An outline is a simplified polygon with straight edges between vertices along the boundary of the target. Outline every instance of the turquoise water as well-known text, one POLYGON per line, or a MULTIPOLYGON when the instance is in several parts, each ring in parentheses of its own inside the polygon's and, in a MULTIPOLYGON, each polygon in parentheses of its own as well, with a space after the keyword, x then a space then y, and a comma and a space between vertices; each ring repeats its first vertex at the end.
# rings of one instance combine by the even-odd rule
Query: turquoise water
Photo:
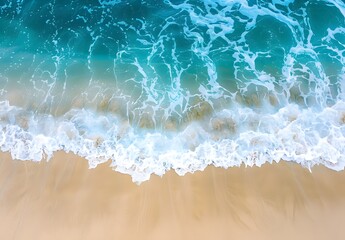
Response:
POLYGON ((83 1, 1 0, 0 6, 0 147, 3 152, 9 151, 14 159, 39 161, 49 158, 58 150, 74 153, 88 159, 91 168, 110 159, 115 170, 132 175, 134 181, 146 181, 152 173, 161 175, 171 168, 180 174, 204 169, 208 165, 230 167, 245 164, 251 166, 279 160, 295 161, 309 168, 318 163, 336 170, 344 170, 345 162, 345 4, 342 0, 319 0, 309 1, 277 0, 263 1, 259 0, 139 1, 103 0, 83 1))

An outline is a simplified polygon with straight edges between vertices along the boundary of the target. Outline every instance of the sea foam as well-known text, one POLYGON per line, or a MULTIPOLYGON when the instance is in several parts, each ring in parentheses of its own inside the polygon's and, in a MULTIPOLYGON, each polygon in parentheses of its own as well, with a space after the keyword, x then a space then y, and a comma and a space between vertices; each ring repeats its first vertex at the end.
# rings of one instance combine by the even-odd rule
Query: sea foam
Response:
POLYGON ((171 168, 181 175, 203 169, 209 165, 227 168, 244 164, 248 166, 260 166, 264 163, 283 160, 296 162, 308 168, 320 164, 335 170, 344 170, 345 71, 345 3, 340 0, 303 1, 287 0, 250 1, 244 0, 123 1, 119 0, 77 1, 54 1, 5 0, 0 3, 0 150, 11 153, 13 159, 37 161, 50 160, 56 151, 71 152, 87 159, 90 167, 109 161, 112 168, 120 172, 130 174, 135 182, 145 181, 153 174, 162 175, 171 168))
POLYGON ((140 182, 149 179, 151 174, 163 175, 166 171, 173 169, 181 175, 203 169, 209 165, 227 168, 244 164, 248 166, 260 166, 264 163, 283 160, 296 162, 308 168, 320 164, 335 170, 343 170, 345 165, 345 102, 339 101, 335 105, 319 110, 302 108, 295 104, 290 104, 274 113, 257 112, 248 107, 237 107, 216 112, 209 117, 199 121, 194 121, 179 131, 166 132, 153 129, 145 129, 135 128, 111 114, 100 114, 86 110, 73 110, 60 117, 36 114, 11 106, 6 102, 1 103, 0 113, 1 119, 0 141, 1 151, 9 151, 14 159, 40 161, 44 159, 49 160, 56 151, 71 152, 87 159, 91 168, 110 160, 110 165, 117 171, 132 175, 133 181, 140 182))

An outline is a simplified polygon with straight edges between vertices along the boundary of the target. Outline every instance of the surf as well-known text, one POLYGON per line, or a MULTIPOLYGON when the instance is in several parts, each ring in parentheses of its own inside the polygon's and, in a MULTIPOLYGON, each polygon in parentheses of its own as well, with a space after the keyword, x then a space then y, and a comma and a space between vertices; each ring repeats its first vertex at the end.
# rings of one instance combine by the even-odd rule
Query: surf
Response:
POLYGON ((0 4, 0 118, 1 151, 10 152, 13 159, 37 161, 48 160, 58 151, 71 152, 85 158, 91 168, 108 161, 114 170, 131 175, 135 182, 147 181, 152 174, 162 175, 173 168, 179 175, 204 169, 209 165, 226 168, 243 165, 252 166, 281 161, 294 161, 310 169, 319 164, 338 171, 344 169, 345 121, 345 61, 344 57, 345 5, 341 0, 308 1, 304 2, 275 0, 263 2, 241 0, 191 1, 164 1, 153 3, 138 1, 104 1, 80 2, 7 0, 0 4))

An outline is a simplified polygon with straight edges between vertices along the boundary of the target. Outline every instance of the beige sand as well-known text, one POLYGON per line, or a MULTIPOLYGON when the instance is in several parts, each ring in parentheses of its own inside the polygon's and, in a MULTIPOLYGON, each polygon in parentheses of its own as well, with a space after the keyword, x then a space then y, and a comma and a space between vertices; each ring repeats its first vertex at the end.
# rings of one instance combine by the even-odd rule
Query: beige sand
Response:
POLYGON ((205 171, 180 177, 171 171, 162 178, 156 176, 139 186, 134 184, 129 176, 112 171, 106 164, 90 170, 86 161, 70 154, 59 153, 48 163, 39 163, 14 161, 6 154, 0 155, 0 239, 6 240, 15 239, 81 239, 233 239, 345 239, 345 172, 336 172, 320 167, 314 167, 312 173, 295 164, 290 163, 268 164, 260 168, 234 168, 226 170, 209 167, 205 171))

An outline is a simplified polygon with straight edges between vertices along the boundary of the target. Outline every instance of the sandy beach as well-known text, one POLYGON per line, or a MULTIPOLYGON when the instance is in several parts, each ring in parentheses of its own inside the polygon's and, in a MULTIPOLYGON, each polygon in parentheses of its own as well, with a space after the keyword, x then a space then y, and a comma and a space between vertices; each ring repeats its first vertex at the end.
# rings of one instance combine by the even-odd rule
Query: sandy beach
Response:
POLYGON ((312 173, 296 164, 284 162, 263 165, 262 167, 221 169, 209 166, 205 171, 179 176, 171 171, 162 177, 154 176, 148 181, 138 185, 134 184, 129 176, 114 172, 106 163, 94 169, 88 169, 87 161, 71 154, 57 153, 50 162, 13 161, 8 154, 1 154, 0 163, 0 239, 16 240, 33 239, 181 239, 336 239, 344 239, 345 231, 342 225, 345 221, 345 172, 336 172, 320 166, 312 168, 312 173))
POLYGON ((345 100, 345 0, 240 0, 176 0, 150 1, 130 0, 57 1, 0 0, 0 240, 327 240, 345 240, 345 100), (182 176, 177 174, 202 170, 182 176))

